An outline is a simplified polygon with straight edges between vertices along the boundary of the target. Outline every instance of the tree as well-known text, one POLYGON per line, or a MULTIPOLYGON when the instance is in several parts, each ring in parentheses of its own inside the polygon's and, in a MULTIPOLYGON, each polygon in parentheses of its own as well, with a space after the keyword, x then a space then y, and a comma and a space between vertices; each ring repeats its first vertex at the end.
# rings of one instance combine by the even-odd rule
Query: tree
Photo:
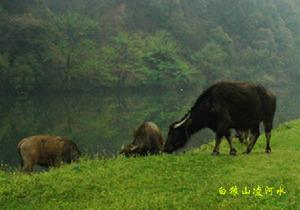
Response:
POLYGON ((14 62, 8 72, 10 86, 12 87, 12 91, 13 91, 18 94, 24 94, 29 92, 35 88, 36 81, 38 80, 37 75, 38 75, 37 71, 39 71, 40 67, 38 63, 33 54, 24 54, 26 55, 18 56, 14 61, 14 62))
POLYGON ((0 54, 0 89, 5 90, 3 89, 8 89, 9 84, 8 83, 8 73, 10 64, 9 63, 9 59, 8 54, 0 54))
POLYGON ((96 28, 96 22, 86 17, 74 12, 68 12, 68 13, 57 16, 52 15, 52 19, 56 37, 51 47, 53 59, 61 72, 58 72, 58 76, 56 79, 60 80, 62 90, 66 90, 71 88, 71 83, 75 76, 74 71, 74 66, 79 64, 82 60, 79 47, 82 46, 83 40, 88 39, 88 35, 96 28))
POLYGON ((277 46, 276 45, 276 41, 275 43, 273 32, 268 28, 259 28, 257 31, 256 36, 253 40, 253 47, 256 49, 264 49, 268 51, 270 55, 274 52, 275 52, 277 46))
POLYGON ((142 84, 144 80, 144 74, 142 64, 142 59, 144 48, 144 43, 141 36, 138 34, 133 34, 131 35, 125 32, 121 32, 112 39, 110 43, 101 48, 101 53, 99 58, 99 62, 103 65, 98 67, 98 75, 101 75, 103 83, 111 83, 109 86, 113 85, 118 87, 122 87, 126 86, 131 87, 135 87, 142 84))
POLYGON ((202 49, 195 53, 193 57, 194 59, 195 65, 203 72, 206 77, 208 84, 210 84, 218 79, 222 78, 226 78, 229 77, 225 74, 229 73, 224 68, 227 57, 228 56, 221 46, 213 42, 210 42, 205 45, 202 49))
POLYGON ((149 81, 155 85, 170 86, 175 83, 182 84, 182 85, 187 84, 190 78, 191 70, 189 64, 180 57, 178 47, 176 43, 172 38, 168 32, 161 31, 147 38, 146 43, 146 51, 144 57, 144 62, 148 70, 149 74, 149 81))

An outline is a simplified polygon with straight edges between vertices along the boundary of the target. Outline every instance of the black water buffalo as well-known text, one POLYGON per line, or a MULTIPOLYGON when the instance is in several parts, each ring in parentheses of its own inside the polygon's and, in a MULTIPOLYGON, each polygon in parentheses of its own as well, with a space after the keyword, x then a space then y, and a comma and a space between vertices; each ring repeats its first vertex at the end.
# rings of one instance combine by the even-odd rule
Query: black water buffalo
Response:
POLYGON ((125 146, 123 145, 121 149, 120 154, 124 154, 127 156, 145 155, 150 154, 158 154, 163 148, 163 139, 161 131, 155 123, 151 122, 145 122, 137 128, 134 133, 134 141, 130 144, 125 146))
POLYGON ((251 134, 250 142, 247 147, 246 153, 250 153, 256 142, 259 135, 259 126, 260 122, 263 122, 266 136, 266 152, 271 153, 270 141, 271 133, 276 105, 276 98, 272 93, 261 86, 244 82, 222 81, 211 86, 202 93, 188 113, 179 121, 172 123, 169 129, 167 141, 164 148, 164 151, 170 153, 178 148, 183 147, 191 136, 199 130, 206 127, 212 129, 216 134, 216 143, 212 155, 219 155, 219 146, 222 138, 225 136, 230 146, 230 155, 236 155, 236 150, 232 145, 230 134, 230 129, 232 128, 236 130, 250 130, 251 134))
POLYGON ((63 138, 59 136, 41 135, 37 135, 35 136, 31 136, 23 139, 18 143, 17 148, 19 154, 21 158, 21 163, 22 169, 26 172, 32 172, 34 165, 38 165, 42 166, 49 167, 59 166, 62 162, 67 163, 71 163, 71 161, 77 160, 81 154, 76 144, 69 140, 63 138))

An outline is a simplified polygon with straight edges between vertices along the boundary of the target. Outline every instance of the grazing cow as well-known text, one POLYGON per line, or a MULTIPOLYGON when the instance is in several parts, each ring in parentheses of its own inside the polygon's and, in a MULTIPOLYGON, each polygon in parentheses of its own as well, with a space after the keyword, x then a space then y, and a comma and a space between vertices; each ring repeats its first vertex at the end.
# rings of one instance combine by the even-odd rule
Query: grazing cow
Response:
POLYGON ((151 122, 144 122, 143 124, 139 126, 137 130, 134 133, 134 141, 130 144, 125 146, 123 145, 121 149, 120 154, 124 154, 127 156, 145 155, 150 154, 158 154, 163 148, 163 139, 161 131, 155 123, 151 122))
POLYGON ((271 133, 276 105, 276 97, 262 86, 244 82, 221 81, 213 85, 204 91, 197 100, 189 112, 179 121, 172 123, 170 126, 168 134, 168 138, 164 148, 164 151, 169 153, 185 145, 192 135, 201 129, 206 127, 212 129, 216 134, 216 141, 212 155, 219 155, 219 146, 222 138, 225 136, 230 146, 230 154, 235 155, 237 150, 233 147, 230 135, 230 129, 232 128, 236 130, 250 130, 251 134, 250 142, 245 153, 250 153, 256 142, 259 135, 259 126, 260 122, 263 122, 266 136, 266 152, 271 153, 270 141, 271 133))
POLYGON ((17 148, 19 154, 21 158, 21 163, 22 169, 26 172, 32 172, 35 165, 38 165, 46 167, 51 167, 60 166, 61 163, 70 163, 75 160, 79 159, 81 154, 76 144, 71 141, 58 136, 42 135, 37 135, 35 136, 31 136, 23 139, 18 143, 17 148))

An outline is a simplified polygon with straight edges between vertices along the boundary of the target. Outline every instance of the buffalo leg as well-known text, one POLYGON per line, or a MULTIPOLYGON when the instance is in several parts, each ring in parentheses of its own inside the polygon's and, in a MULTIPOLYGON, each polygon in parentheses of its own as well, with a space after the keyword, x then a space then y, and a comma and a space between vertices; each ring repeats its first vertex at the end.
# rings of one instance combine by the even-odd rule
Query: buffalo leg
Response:
POLYGON ((271 136, 271 132, 267 133, 265 133, 266 139, 266 147, 265 152, 267 153, 271 153, 270 140, 271 136))
MULTIPOLYGON (((219 118, 221 123, 220 123, 217 125, 215 130, 216 134, 216 140, 214 149, 212 155, 219 155, 219 148, 222 138, 227 134, 230 138, 231 133, 228 125, 230 124, 230 117, 229 113, 225 110, 223 110, 225 111, 217 114, 220 114, 219 118)), ((231 148, 233 147, 231 146, 230 146, 231 148)), ((221 108, 220 110, 222 110, 221 108)))
POLYGON ((248 145, 247 149, 245 153, 249 154, 252 150, 259 136, 259 125, 256 126, 250 129, 252 135, 251 135, 250 139, 250 143, 248 145))
POLYGON ((247 144, 248 143, 249 131, 250 130, 245 130, 244 137, 244 144, 247 144))
POLYGON ((272 120, 269 124, 269 122, 264 122, 265 131, 266 141, 266 150, 265 148, 266 153, 270 153, 271 152, 270 141, 271 136, 272 124, 272 120))
POLYGON ((27 173, 31 173, 33 171, 33 167, 35 164, 35 163, 34 159, 33 159, 31 154, 27 152, 21 152, 22 162, 22 170, 27 173))
POLYGON ((33 160, 25 158, 22 170, 27 173, 31 173, 33 170, 33 164, 34 166, 33 160))
POLYGON ((244 143, 244 139, 243 132, 244 131, 236 129, 236 136, 238 139, 240 143, 244 143))
POLYGON ((236 130, 236 134, 237 132, 236 136, 239 140, 240 143, 247 144, 248 140, 249 131, 246 129, 245 130, 243 129, 239 130, 236 130))
POLYGON ((219 152, 219 148, 223 135, 218 135, 217 133, 216 137, 215 146, 213 150, 212 155, 215 156, 221 154, 219 152))
POLYGON ((230 155, 236 155, 237 151, 233 146, 232 141, 231 135, 229 130, 225 135, 226 138, 228 142, 230 149, 230 155))

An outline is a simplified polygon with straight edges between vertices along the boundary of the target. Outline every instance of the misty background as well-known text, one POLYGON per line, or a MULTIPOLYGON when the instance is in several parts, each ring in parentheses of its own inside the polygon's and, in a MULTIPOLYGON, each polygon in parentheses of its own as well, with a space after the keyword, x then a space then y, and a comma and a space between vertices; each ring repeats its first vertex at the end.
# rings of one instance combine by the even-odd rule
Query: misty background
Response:
POLYGON ((13 0, 7 1, 1 0, 0 9, 0 76, 1 92, 11 91, 15 93, 41 91, 81 90, 85 91, 97 88, 126 87, 154 87, 195 86, 202 87, 212 83, 219 79, 230 79, 251 81, 277 85, 287 83, 300 78, 300 2, 296 0, 270 0, 266 1, 254 0, 152 0, 145 1, 137 0, 13 0))

